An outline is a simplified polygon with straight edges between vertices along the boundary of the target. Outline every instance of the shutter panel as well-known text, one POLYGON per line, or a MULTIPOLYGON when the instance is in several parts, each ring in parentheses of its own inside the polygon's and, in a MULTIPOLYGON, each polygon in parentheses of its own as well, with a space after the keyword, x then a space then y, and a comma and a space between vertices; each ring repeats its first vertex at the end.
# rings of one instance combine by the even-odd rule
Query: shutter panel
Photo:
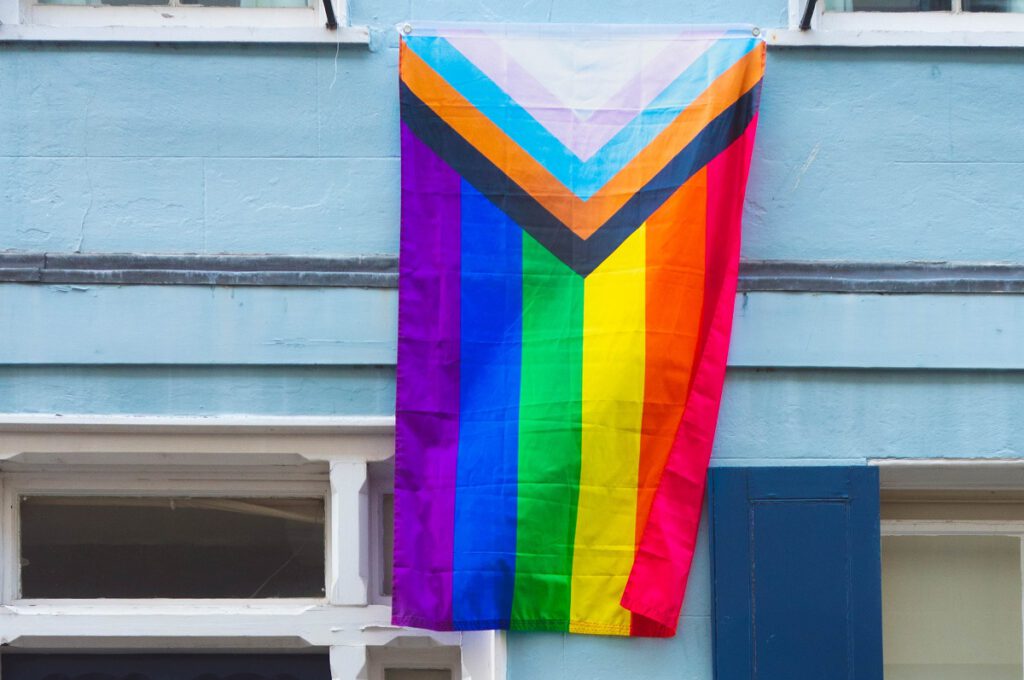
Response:
POLYGON ((712 468, 709 475, 714 624, 715 680, 882 680, 879 490, 877 468, 859 467, 712 468))

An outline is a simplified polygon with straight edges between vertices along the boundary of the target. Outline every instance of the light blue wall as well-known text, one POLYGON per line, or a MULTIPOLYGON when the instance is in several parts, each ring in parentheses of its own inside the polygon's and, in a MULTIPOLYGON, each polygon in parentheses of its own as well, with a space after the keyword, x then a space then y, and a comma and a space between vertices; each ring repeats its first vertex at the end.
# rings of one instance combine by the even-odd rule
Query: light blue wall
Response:
MULTIPOLYGON (((397 50, 392 25, 400 20, 531 21, 636 23, 747 22, 769 27, 784 24, 786 0, 650 0, 639 4, 611 0, 353 0, 352 22, 371 25, 374 46, 366 48, 161 45, 0 45, 0 250, 65 252, 395 254, 398 242, 397 50)), ((746 212, 744 257, 758 259, 898 261, 933 260, 1024 262, 1019 213, 1024 175, 1024 123, 1013 84, 1024 65, 1024 50, 771 49, 746 212)), ((0 289, 0 412, 199 414, 385 414, 393 411, 394 291, 2 285, 0 289)), ((751 294, 738 301, 735 340, 713 464, 863 463, 873 457, 1024 456, 1024 342, 1024 304, 1018 296, 862 296, 751 294)), ((702 530, 680 633, 674 640, 621 640, 549 634, 509 635, 511 680, 711 680, 708 547, 702 530)))

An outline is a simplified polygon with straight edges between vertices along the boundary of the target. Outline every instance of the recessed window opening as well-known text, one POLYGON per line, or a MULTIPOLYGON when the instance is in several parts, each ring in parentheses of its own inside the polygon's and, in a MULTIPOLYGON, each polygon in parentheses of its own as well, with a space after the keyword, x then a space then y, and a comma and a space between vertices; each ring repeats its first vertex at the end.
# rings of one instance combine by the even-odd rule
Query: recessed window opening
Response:
POLYGON ((452 680, 452 671, 449 669, 421 669, 399 668, 387 668, 384 672, 384 676, 385 680, 452 680))
POLYGON ((325 592, 325 515, 323 498, 279 498, 241 497, 24 495, 19 497, 21 597, 62 599, 95 598, 264 598, 323 597, 325 592))
POLYGON ((885 680, 1021 680, 1024 676, 1024 630, 1022 606, 1024 515, 1024 496, 1019 492, 882 492, 882 575, 885 680))

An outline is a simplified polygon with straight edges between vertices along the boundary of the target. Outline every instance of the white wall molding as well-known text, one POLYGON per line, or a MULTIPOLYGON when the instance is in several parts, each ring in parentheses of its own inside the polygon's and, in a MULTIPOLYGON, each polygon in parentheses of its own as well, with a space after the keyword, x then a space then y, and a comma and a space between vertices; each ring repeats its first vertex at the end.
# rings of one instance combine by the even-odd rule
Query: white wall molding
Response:
POLYGON ((178 417, 0 414, 0 460, 29 464, 108 464, 173 464, 177 463, 220 464, 282 464, 309 461, 372 461, 386 459, 393 454, 394 417, 299 417, 243 416, 178 417))

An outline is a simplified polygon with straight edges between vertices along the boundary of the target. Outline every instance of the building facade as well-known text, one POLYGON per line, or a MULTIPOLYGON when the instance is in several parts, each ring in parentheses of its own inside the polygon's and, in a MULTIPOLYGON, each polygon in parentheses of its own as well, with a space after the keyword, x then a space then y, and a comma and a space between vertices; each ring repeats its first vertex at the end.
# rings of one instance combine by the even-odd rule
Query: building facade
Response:
POLYGON ((0 482, 4 500, 0 520, 0 673, 21 680, 96 672, 173 678, 252 673, 262 677, 559 680, 823 677, 878 678, 884 637, 886 677, 1021 677, 1020 502, 1024 488, 1024 372, 1021 122, 1012 84, 1024 62, 1024 28, 1008 3, 904 6, 934 12, 853 12, 899 4, 819 1, 807 32, 798 31, 804 0, 693 2, 355 0, 332 7, 341 28, 329 31, 324 8, 166 6, 105 18, 108 8, 0 0, 0 482), (711 507, 739 508, 757 531, 740 541, 723 511, 704 520, 678 635, 665 641, 538 633, 430 633, 390 628, 388 569, 400 190, 396 23, 417 21, 756 24, 770 45, 745 214, 743 260, 732 347, 714 455, 711 507), (776 572, 757 573, 754 562, 785 572, 787 556, 828 582, 777 580, 771 592, 731 590, 776 572), (963 631, 924 623, 957 618, 974 623, 972 644, 950 642, 963 631), (760 516, 761 506, 793 499, 796 515, 760 516), (838 519, 813 510, 811 500, 846 509, 838 519), (122 569, 143 554, 146 570, 122 569), (750 492, 728 507, 738 487, 750 492))

